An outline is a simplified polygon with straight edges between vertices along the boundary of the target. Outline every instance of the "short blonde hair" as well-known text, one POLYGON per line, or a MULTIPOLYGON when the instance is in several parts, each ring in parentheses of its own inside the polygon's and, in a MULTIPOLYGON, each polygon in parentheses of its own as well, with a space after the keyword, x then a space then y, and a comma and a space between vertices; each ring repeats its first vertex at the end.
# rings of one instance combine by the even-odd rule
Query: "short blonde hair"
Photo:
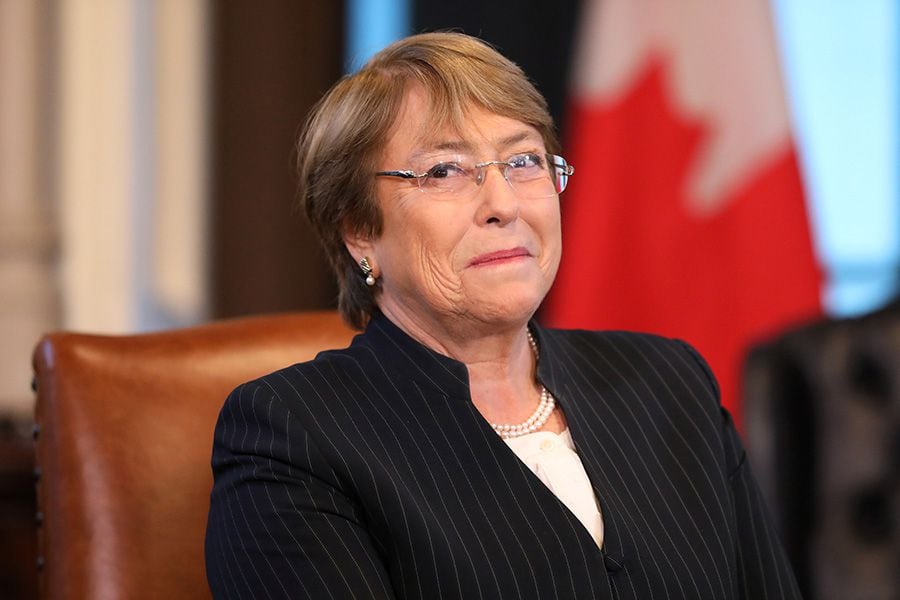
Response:
POLYGON ((420 85, 431 101, 434 128, 449 125, 461 130, 469 108, 476 106, 499 115, 516 119, 535 128, 540 134, 548 152, 559 153, 559 144, 545 100, 519 67, 481 40, 461 33, 437 32, 410 36, 384 48, 356 73, 344 76, 329 90, 312 111, 299 140, 298 161, 300 200, 315 231, 321 240, 339 284, 339 309, 345 321, 360 330, 377 310, 376 298, 379 288, 367 286, 359 266, 345 247, 342 232, 351 230, 376 239, 382 232, 382 218, 375 194, 374 171, 410 85, 420 85))

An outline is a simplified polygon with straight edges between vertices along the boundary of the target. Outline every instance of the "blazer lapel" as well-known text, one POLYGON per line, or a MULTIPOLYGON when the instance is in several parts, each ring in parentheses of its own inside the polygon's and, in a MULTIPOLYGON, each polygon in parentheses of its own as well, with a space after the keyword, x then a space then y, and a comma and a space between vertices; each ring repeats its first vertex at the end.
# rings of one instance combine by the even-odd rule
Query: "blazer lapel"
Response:
MULTIPOLYGON (((622 513, 615 508, 613 489, 610 476, 618 466, 611 462, 603 451, 604 437, 611 443, 610 435, 617 437, 622 433, 614 430, 611 426, 616 416, 608 414, 609 407, 603 400, 602 383, 588 388, 572 384, 582 378, 573 371, 577 368, 573 359, 573 352, 554 336, 533 324, 532 329, 539 344, 540 354, 538 369, 538 378, 554 396, 566 416, 567 424, 577 452, 592 486, 601 511, 603 522, 603 554, 615 557, 623 556, 630 544, 624 544, 620 532, 624 530, 619 523, 622 513)), ((584 533, 593 541, 585 528, 584 533)))

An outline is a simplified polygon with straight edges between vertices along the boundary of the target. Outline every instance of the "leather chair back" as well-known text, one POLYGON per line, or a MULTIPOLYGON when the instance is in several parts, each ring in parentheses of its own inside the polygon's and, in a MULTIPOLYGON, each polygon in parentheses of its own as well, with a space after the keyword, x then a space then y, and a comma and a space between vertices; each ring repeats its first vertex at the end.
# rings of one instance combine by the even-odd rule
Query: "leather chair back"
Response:
POLYGON ((313 312, 223 321, 194 328, 131 336, 104 336, 64 333, 48 334, 35 348, 36 419, 41 589, 43 598, 147 599, 209 598, 204 565, 204 538, 212 479, 210 465, 212 435, 218 412, 228 393, 239 383, 288 365, 310 359, 323 349, 347 346, 353 334, 334 312, 313 312))

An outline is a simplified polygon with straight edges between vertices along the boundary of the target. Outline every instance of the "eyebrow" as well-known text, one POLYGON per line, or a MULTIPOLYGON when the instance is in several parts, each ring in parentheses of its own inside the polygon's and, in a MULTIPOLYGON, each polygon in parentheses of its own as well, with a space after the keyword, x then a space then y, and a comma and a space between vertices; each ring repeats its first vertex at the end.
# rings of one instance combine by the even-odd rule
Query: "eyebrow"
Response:
MULTIPOLYGON (((473 145, 469 142, 462 140, 445 140, 429 144, 428 146, 417 151, 412 154, 411 158, 415 159, 431 153, 451 151, 463 154, 471 154, 475 151, 473 145)), ((527 140, 543 141, 540 135, 536 132, 524 129, 497 140, 497 148, 504 149, 527 140)))
POLYGON ((462 153, 471 153, 474 149, 471 143, 461 140, 447 140, 430 144, 426 147, 415 152, 411 157, 416 158, 428 154, 438 152, 452 151, 462 153))
POLYGON ((499 140, 499 145, 502 149, 530 139, 538 140, 542 141, 541 137, 536 132, 529 130, 523 130, 505 137, 499 140))

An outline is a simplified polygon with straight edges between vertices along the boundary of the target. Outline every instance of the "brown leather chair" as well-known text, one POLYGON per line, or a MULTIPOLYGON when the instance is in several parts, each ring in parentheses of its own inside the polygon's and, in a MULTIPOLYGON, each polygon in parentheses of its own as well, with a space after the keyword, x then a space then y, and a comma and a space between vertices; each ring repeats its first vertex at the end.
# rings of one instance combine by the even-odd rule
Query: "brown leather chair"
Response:
POLYGON ((35 348, 36 416, 41 587, 43 598, 197 599, 210 596, 204 568, 204 538, 212 479, 210 468, 212 436, 217 414, 226 396, 237 384, 292 363, 310 359, 322 349, 347 346, 353 334, 332 311, 239 319, 168 332, 127 336, 97 336, 62 332, 48 335, 35 348))

